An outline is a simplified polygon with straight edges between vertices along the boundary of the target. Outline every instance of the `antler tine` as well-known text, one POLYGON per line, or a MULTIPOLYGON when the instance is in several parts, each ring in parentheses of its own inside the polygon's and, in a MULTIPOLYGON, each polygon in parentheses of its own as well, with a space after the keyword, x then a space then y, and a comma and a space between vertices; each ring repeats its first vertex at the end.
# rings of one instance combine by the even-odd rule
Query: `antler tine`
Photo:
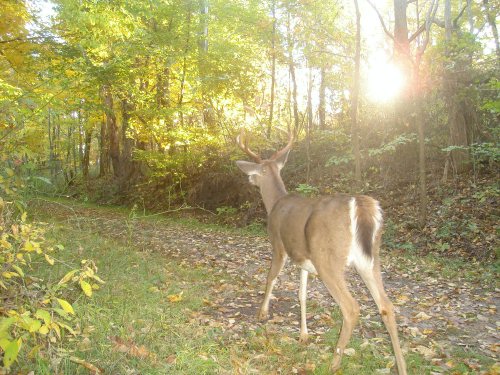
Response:
POLYGON ((258 163, 261 163, 262 160, 260 156, 255 153, 248 148, 248 141, 245 136, 244 131, 244 129, 241 129, 240 135, 237 136, 236 141, 239 147, 248 155, 252 158, 258 163), (244 144, 242 140, 242 139, 244 139, 244 144))
POLYGON ((288 135, 289 139, 287 145, 282 149, 278 151, 277 151, 272 155, 271 159, 276 159, 280 157, 290 150, 291 146, 292 147, 294 139, 293 132, 289 130, 288 135))

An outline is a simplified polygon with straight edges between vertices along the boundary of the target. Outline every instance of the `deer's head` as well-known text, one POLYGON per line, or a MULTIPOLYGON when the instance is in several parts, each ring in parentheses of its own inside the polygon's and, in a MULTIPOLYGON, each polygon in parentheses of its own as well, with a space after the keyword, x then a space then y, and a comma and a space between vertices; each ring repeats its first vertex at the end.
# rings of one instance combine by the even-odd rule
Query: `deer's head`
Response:
POLYGON ((280 171, 286 163, 290 149, 293 143, 293 135, 289 133, 289 142, 284 148, 276 152, 268 159, 263 159, 253 151, 249 149, 247 140, 244 136, 243 129, 240 134, 236 139, 238 146, 248 155, 254 160, 254 162, 242 161, 236 161, 237 167, 249 176, 250 183, 263 189, 267 185, 271 183, 281 182, 280 171))

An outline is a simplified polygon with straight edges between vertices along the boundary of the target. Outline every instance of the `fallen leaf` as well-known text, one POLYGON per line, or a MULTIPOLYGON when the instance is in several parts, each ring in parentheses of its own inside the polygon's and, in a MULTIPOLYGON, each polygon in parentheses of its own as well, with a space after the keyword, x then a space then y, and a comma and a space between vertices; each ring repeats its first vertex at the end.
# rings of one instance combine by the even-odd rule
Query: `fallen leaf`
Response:
POLYGON ((92 364, 82 359, 72 356, 70 356, 69 360, 72 362, 76 363, 88 369, 91 373, 93 375, 103 374, 105 372, 104 371, 92 364))
POLYGON ((425 359, 429 360, 433 358, 436 354, 434 350, 430 348, 423 346, 424 345, 420 345, 413 349, 413 351, 420 354, 424 356, 425 359))
POLYGON ((172 294, 167 296, 168 301, 172 303, 178 302, 182 301, 183 297, 182 298, 183 292, 181 291, 180 293, 176 294, 172 294))
POLYGON ((168 356, 165 360, 166 363, 169 364, 175 364, 177 359, 176 355, 174 354, 172 354, 168 356))
POLYGON ((144 345, 138 346, 133 343, 134 342, 129 341, 125 341, 120 338, 115 336, 110 338, 113 344, 113 350, 119 352, 125 353, 133 357, 142 358, 142 359, 146 358, 150 356, 150 352, 146 348, 144 345))
POLYGON ((426 320, 428 320, 432 318, 432 317, 424 312, 419 312, 418 314, 414 316, 414 319, 421 321, 426 320))

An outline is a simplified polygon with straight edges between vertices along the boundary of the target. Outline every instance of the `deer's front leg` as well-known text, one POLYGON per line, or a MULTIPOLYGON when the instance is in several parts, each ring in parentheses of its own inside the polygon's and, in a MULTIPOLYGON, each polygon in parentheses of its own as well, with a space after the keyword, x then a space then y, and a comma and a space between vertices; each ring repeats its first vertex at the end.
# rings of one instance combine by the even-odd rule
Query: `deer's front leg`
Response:
POLYGON ((306 343, 308 339, 308 334, 306 314, 307 287, 308 279, 308 271, 301 269, 300 272, 300 277, 299 298, 301 314, 300 334, 299 341, 302 343, 306 343))
POLYGON ((258 316, 259 320, 264 320, 268 318, 269 312, 269 304, 272 293, 273 288, 276 282, 277 277, 281 271, 287 259, 287 254, 283 251, 278 251, 274 250, 271 266, 267 278, 266 289, 264 297, 258 316))

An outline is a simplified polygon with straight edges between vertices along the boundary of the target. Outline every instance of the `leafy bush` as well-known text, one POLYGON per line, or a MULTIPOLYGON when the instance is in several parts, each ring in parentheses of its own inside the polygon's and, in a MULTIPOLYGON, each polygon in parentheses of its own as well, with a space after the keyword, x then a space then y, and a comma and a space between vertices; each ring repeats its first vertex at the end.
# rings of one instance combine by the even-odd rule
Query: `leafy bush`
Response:
POLYGON ((49 267, 53 266, 57 261, 54 257, 55 252, 62 249, 62 245, 48 246, 44 238, 45 230, 43 223, 27 223, 27 212, 16 216, 17 207, 0 197, 0 288, 1 292, 0 315, 0 365, 8 370, 20 356, 32 358, 49 343, 53 343, 62 340, 66 331, 73 336, 78 334, 72 327, 75 312, 72 305, 68 300, 68 286, 75 283, 89 298, 102 280, 96 275, 97 269, 92 260, 82 260, 80 268, 72 269, 57 283, 50 283, 33 276, 34 264, 38 263, 45 264, 49 267), (28 343, 31 349, 27 354, 22 351, 23 345, 28 343))

